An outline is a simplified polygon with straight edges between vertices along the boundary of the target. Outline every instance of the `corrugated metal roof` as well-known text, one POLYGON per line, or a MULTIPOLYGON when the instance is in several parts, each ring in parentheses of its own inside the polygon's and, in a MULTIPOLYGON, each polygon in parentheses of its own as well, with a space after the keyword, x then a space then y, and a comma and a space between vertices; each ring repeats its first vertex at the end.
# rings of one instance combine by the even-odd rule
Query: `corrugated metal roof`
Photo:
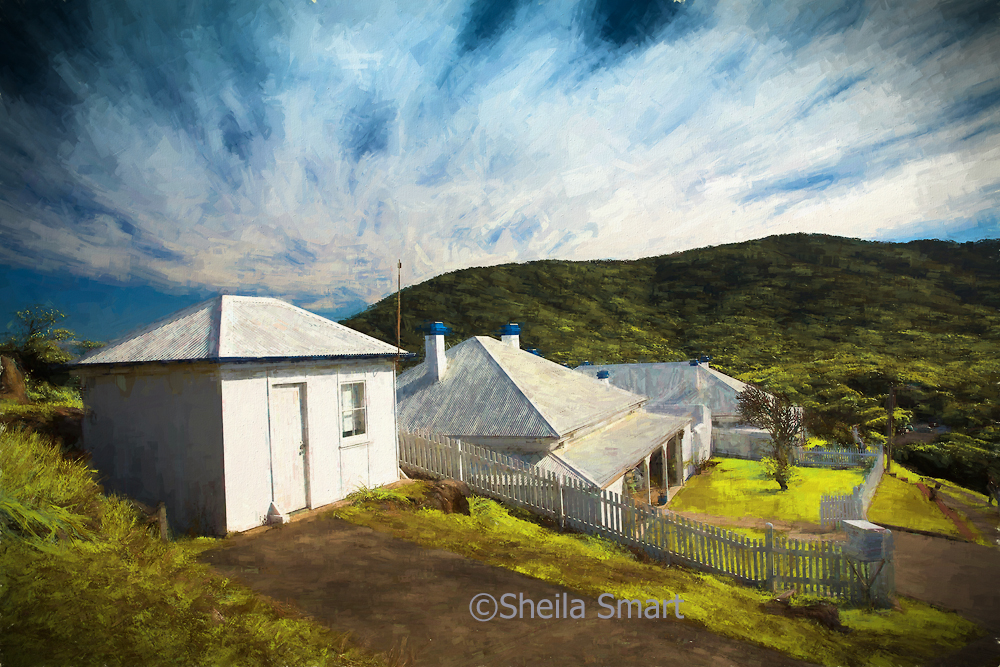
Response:
POLYGON ((548 457, 558 459, 567 466, 582 473, 601 489, 617 478, 620 474, 634 466, 653 450, 688 424, 691 418, 653 414, 641 410, 603 429, 574 441, 564 449, 550 452, 548 457))
POLYGON ((86 355, 72 365, 84 366, 105 364, 203 360, 220 361, 229 359, 300 358, 364 356, 391 356, 396 354, 395 347, 281 300, 272 298, 222 295, 179 311, 86 355))
POLYGON ((575 370, 595 378, 598 371, 605 370, 610 374, 610 382, 617 387, 649 397, 647 410, 658 411, 661 406, 674 405, 706 405, 714 415, 738 415, 737 396, 748 385, 705 365, 692 366, 687 362, 677 363, 653 363, 579 366, 575 370))
POLYGON ((645 402, 644 397, 583 377, 569 369, 489 337, 473 337, 448 350, 446 372, 441 382, 435 382, 425 373, 426 362, 400 375, 397 381, 398 416, 401 427, 410 430, 428 430, 452 436, 539 438, 557 438, 627 411, 645 402))

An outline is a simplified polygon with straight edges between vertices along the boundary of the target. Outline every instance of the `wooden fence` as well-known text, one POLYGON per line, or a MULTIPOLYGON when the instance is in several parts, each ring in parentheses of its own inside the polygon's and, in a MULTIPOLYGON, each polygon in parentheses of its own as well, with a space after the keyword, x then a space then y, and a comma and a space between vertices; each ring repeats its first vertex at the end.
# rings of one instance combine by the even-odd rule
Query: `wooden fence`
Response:
POLYGON ((884 452, 880 446, 875 453, 873 465, 862 484, 856 486, 850 494, 832 495, 822 494, 820 502, 820 518, 821 526, 839 526, 842 520, 863 520, 867 518, 867 512, 884 471, 884 452))
MULTIPOLYGON (((464 481, 473 491, 559 521, 560 525, 606 538, 643 551, 667 564, 676 563, 704 571, 726 575, 741 583, 773 591, 793 587, 802 594, 845 598, 860 603, 866 593, 841 546, 831 542, 807 542, 775 536, 772 525, 768 523, 763 539, 756 539, 634 502, 631 498, 544 471, 489 449, 434 435, 399 433, 401 468, 409 471, 464 481)), ((893 592, 885 589, 886 599, 893 592)))
POLYGON ((866 466, 877 456, 877 452, 871 449, 867 449, 863 451, 835 449, 816 448, 808 450, 797 450, 796 465, 804 467, 849 467, 866 466))

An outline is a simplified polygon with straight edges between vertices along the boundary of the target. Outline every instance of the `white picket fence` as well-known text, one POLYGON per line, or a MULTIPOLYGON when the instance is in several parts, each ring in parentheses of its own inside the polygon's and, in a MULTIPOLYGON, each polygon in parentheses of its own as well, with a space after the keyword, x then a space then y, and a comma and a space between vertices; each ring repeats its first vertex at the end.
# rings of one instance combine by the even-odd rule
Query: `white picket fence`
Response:
POLYGON ((630 547, 637 548, 668 564, 676 563, 704 571, 726 575, 744 584, 763 587, 772 591, 793 587, 802 594, 845 598, 857 602, 862 602, 866 593, 840 545, 830 542, 807 542, 776 536, 768 523, 764 539, 750 538, 728 530, 638 504, 628 497, 593 487, 537 468, 489 449, 434 435, 421 435, 399 432, 400 466, 407 471, 464 481, 472 491, 556 520, 562 525, 586 533, 600 535, 630 547))
POLYGON ((818 448, 807 450, 797 450, 796 465, 804 467, 829 467, 833 468, 846 467, 862 467, 877 456, 877 452, 869 448, 864 451, 818 448))
POLYGON ((884 462, 884 452, 880 446, 875 453, 873 465, 862 484, 855 487, 851 494, 832 495, 822 494, 820 502, 820 521, 822 527, 832 526, 839 527, 841 520, 866 520, 867 512, 883 474, 884 462))

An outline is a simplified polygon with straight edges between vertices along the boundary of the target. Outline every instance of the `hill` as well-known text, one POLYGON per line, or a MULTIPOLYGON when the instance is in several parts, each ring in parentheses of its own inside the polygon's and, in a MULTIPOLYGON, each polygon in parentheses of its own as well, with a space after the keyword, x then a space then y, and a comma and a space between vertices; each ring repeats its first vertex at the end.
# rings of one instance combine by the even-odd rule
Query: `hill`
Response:
MULTIPOLYGON (((891 383, 897 384, 900 425, 908 420, 941 422, 956 430, 931 446, 918 443, 901 449, 898 456, 926 472, 984 489, 986 465, 1000 460, 1000 240, 960 244, 929 240, 900 243, 872 242, 821 235, 794 234, 631 261, 544 261, 467 269, 447 274, 402 290, 402 347, 423 354, 421 326, 428 321, 442 321, 453 328, 448 344, 495 331, 507 321, 523 322, 522 347, 537 347, 545 357, 564 364, 684 360, 700 354, 712 355, 714 367, 737 377, 783 391, 812 410, 814 433, 846 442, 851 424, 860 424, 867 437, 877 440, 886 428, 885 400, 891 383)), ((396 301, 394 294, 343 323, 387 341, 395 341, 396 301)))

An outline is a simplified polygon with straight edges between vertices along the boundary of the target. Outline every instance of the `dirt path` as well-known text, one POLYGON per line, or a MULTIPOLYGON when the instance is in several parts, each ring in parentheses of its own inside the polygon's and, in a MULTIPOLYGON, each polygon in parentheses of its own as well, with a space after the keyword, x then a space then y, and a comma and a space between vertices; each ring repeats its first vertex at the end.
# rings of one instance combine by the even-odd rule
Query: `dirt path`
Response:
POLYGON ((360 642, 376 652, 387 652, 406 641, 407 652, 413 651, 417 666, 605 665, 647 667, 651 665, 720 666, 729 665, 774 667, 805 664, 779 653, 720 636, 676 620, 597 619, 598 601, 585 597, 586 619, 475 621, 469 613, 470 601, 481 592, 498 598, 505 593, 522 593, 535 601, 567 593, 569 599, 581 597, 550 584, 441 550, 433 550, 334 518, 310 517, 283 527, 227 539, 219 549, 205 553, 203 560, 225 574, 275 599, 294 602, 307 613, 336 630, 351 631, 360 642))

